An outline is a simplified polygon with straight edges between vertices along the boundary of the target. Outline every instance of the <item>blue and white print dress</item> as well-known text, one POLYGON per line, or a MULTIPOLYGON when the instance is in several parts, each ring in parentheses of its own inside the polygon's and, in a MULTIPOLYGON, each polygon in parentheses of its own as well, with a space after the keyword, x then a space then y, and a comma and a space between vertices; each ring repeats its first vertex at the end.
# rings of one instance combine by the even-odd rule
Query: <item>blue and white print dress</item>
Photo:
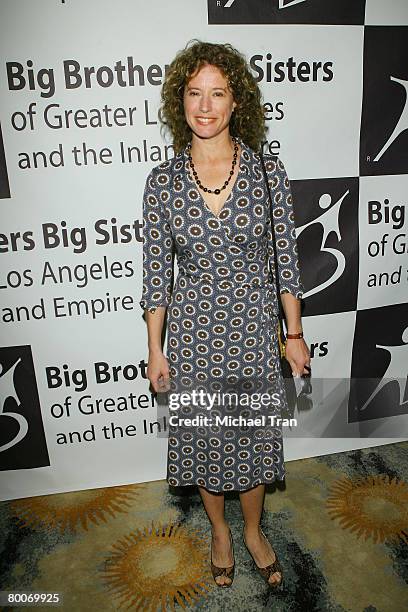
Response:
MULTIPOLYGON (((208 405, 186 405, 170 412, 177 417, 169 428, 167 467, 167 482, 173 486, 200 485, 215 493, 230 490, 245 491, 257 485, 284 479, 285 473, 281 424, 270 417, 277 416, 286 399, 279 361, 279 347, 277 338, 278 306, 275 283, 270 273, 274 257, 270 225, 270 205, 259 155, 241 141, 241 153, 237 177, 232 190, 218 216, 209 209, 188 170, 188 158, 185 150, 152 170, 147 178, 143 202, 143 282, 140 306, 153 312, 159 306, 167 306, 167 356, 170 372, 171 392, 198 389, 214 394, 235 391, 235 402, 215 402, 210 411, 208 405), (247 402, 259 388, 278 401, 247 402), (182 418, 208 416, 211 420, 193 420, 195 425, 187 426, 182 418), (178 275, 173 284, 173 254, 177 259, 178 275)), ((273 204, 280 290, 301 298, 304 292, 299 270, 294 211, 290 183, 283 164, 278 156, 264 155, 273 204)))

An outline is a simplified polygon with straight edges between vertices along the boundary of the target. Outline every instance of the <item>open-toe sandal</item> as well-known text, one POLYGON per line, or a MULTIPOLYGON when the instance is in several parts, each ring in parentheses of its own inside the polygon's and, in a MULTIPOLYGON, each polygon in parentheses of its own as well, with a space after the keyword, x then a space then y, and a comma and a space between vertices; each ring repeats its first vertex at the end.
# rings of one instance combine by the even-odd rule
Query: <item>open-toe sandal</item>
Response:
MULTIPOLYGON (((214 580, 218 587, 231 587, 234 578, 235 568, 235 556, 234 558, 234 562, 232 566, 224 567, 219 567, 213 564, 212 559, 212 540, 211 543, 211 569, 214 580), (228 583, 221 584, 216 581, 216 577, 224 576, 230 579, 232 581, 228 583)), ((234 557, 234 552, 232 535, 230 530, 229 534, 231 546, 232 547, 233 555, 234 557)))
MULTIPOLYGON (((278 558, 276 551, 274 551, 275 557, 275 561, 265 567, 260 567, 256 564, 255 560, 250 552, 245 540, 245 534, 244 536, 244 543, 248 551, 251 556, 258 571, 264 579, 269 586, 274 589, 277 589, 282 586, 283 582, 283 571, 278 558), (270 582, 270 578, 275 572, 280 573, 281 577, 280 581, 270 582)), ((261 528, 260 530, 264 538, 267 540, 267 538, 261 528)))

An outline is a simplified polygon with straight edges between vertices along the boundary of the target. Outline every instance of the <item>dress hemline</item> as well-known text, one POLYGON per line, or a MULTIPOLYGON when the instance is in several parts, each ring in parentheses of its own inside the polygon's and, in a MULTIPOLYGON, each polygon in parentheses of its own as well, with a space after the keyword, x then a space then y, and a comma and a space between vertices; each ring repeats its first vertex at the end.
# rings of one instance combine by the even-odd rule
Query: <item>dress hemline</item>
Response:
POLYGON ((197 486, 195 487, 201 486, 207 490, 214 493, 224 493, 234 491, 240 492, 244 492, 253 488, 261 484, 267 485, 271 485, 277 481, 282 482, 285 480, 285 476, 281 478, 277 477, 271 480, 262 481, 255 484, 251 486, 244 488, 220 489, 211 489, 206 486, 200 484, 196 482, 186 483, 182 484, 174 485, 170 483, 168 478, 166 476, 166 480, 169 486, 176 487, 188 487, 197 486))

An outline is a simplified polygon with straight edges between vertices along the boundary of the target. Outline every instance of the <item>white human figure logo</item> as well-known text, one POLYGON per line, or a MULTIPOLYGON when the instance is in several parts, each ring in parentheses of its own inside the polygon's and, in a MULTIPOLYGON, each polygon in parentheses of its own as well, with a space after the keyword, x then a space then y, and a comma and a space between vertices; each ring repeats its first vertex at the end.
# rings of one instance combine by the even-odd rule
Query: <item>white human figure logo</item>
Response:
POLYGON ((304 2, 307 0, 290 0, 285 3, 285 0, 279 0, 279 9, 281 9, 289 7, 302 2, 304 2))
POLYGON ((405 103, 398 121, 392 133, 380 151, 374 159, 374 162, 377 162, 400 134, 408 129, 408 108, 407 104, 408 88, 408 81, 406 80, 396 78, 391 76, 390 79, 395 82, 400 84, 404 88, 405 98, 405 103))
POLYGON ((408 400, 404 402, 404 389, 402 388, 401 371, 401 364, 408 364, 408 327, 406 327, 402 334, 402 340, 403 344, 394 346, 387 346, 376 344, 376 348, 381 348, 387 351, 390 355, 390 362, 380 382, 360 409, 361 412, 366 409, 368 405, 384 386, 391 380, 398 380, 400 392, 399 406, 408 405, 408 400))
POLYGON ((348 189, 339 200, 331 207, 332 200, 331 195, 327 193, 321 195, 319 201, 320 208, 327 209, 323 214, 307 223, 295 229, 297 238, 308 227, 317 224, 321 224, 323 231, 322 241, 320 247, 320 251, 329 253, 334 256, 337 262, 337 266, 332 276, 319 285, 307 291, 303 294, 303 298, 309 297, 323 290, 338 280, 344 272, 346 265, 346 261, 342 252, 337 249, 328 247, 325 244, 327 237, 334 231, 340 243, 341 237, 339 225, 339 218, 340 206, 350 192, 348 189))
MULTIPOLYGON (((283 9, 306 1, 307 0, 285 0, 279 0, 279 9, 283 9)), ((227 0, 227 1, 224 6, 224 8, 229 8, 234 4, 235 0, 227 0)))
POLYGON ((28 431, 28 424, 26 419, 22 414, 11 412, 3 412, 6 400, 10 397, 16 401, 17 406, 20 406, 20 401, 13 383, 14 371, 17 365, 21 361, 20 357, 11 368, 4 374, 2 374, 3 370, 2 364, 0 364, 0 417, 11 418, 15 419, 19 425, 19 429, 15 437, 10 441, 1 446, 0 447, 0 452, 4 451, 20 442, 26 435, 28 431))

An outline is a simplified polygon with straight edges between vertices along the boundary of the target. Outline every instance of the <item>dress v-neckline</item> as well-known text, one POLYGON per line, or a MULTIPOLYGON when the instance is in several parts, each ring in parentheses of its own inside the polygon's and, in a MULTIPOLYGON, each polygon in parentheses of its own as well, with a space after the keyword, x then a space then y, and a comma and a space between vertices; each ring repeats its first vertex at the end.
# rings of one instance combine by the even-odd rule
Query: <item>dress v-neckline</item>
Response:
POLYGON ((207 210, 210 215, 218 221, 221 221, 220 216, 228 204, 234 194, 241 170, 242 156, 244 150, 243 143, 239 141, 240 149, 240 154, 236 164, 237 172, 234 183, 230 192, 223 204, 217 216, 208 205, 195 181, 191 175, 189 169, 187 169, 188 161, 186 159, 185 167, 189 181, 193 184, 195 190, 205 210, 207 210))

